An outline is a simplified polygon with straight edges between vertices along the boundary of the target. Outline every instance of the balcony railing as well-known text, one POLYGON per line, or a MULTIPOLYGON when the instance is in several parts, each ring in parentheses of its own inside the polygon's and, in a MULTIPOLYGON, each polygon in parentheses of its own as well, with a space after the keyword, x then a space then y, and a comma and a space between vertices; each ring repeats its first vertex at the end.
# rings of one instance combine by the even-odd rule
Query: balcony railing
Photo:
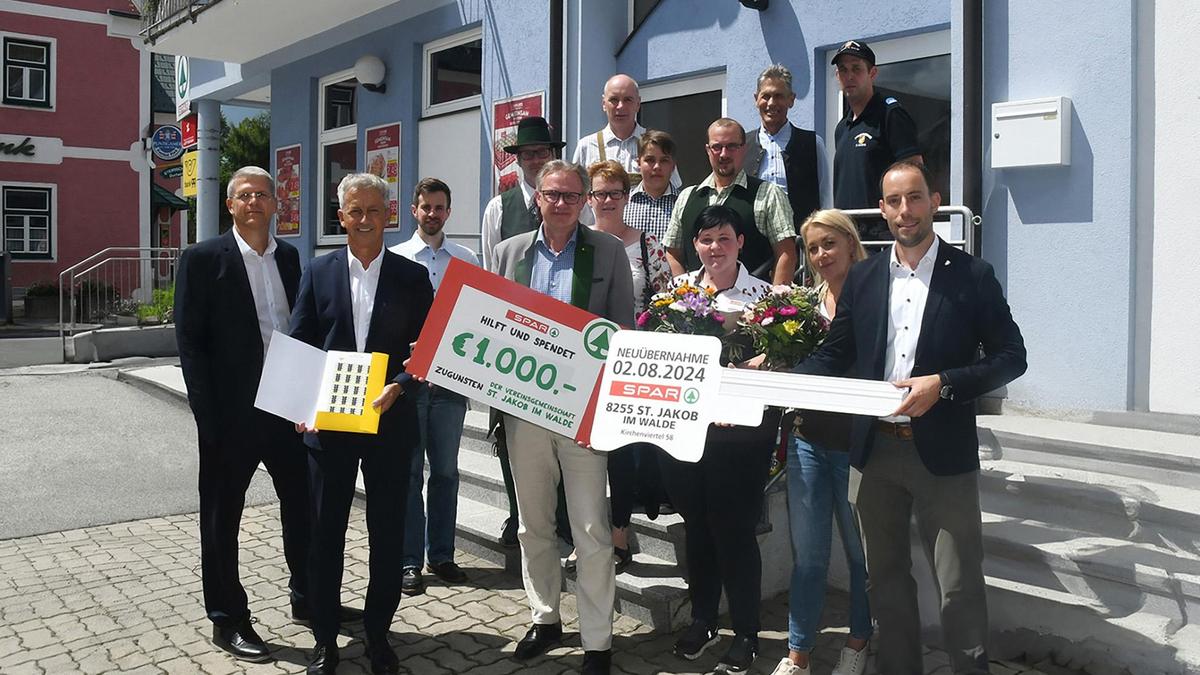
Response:
POLYGON ((141 5, 143 21, 142 29, 140 33, 147 43, 154 44, 157 39, 177 26, 189 22, 195 22, 198 15, 222 1, 220 0, 142 0, 141 5))

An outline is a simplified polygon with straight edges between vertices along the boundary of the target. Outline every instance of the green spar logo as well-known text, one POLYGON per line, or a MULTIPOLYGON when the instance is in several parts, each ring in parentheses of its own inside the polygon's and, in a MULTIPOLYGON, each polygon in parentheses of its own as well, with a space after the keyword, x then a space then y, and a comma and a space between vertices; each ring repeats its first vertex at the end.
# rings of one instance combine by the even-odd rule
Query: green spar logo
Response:
POLYGON ((611 337, 618 329, 617 325, 608 321, 597 319, 590 323, 584 330, 583 339, 585 351, 594 358, 602 360, 607 359, 611 337))
POLYGON ((684 402, 690 404, 694 404, 698 402, 699 396, 699 391, 695 388, 689 388, 684 392, 683 397, 684 402))

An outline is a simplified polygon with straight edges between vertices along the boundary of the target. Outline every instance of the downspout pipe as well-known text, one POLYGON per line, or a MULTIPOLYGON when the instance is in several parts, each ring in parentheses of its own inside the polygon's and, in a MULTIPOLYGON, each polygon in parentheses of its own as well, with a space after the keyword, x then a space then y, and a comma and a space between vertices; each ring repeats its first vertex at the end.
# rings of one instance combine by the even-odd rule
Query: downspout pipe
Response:
MULTIPOLYGON (((983 126, 984 105, 983 96, 983 0, 962 0, 964 89, 963 96, 963 203, 975 214, 982 214, 983 126)), ((971 253, 977 256, 981 254, 982 242, 980 222, 976 218, 975 222, 964 222, 964 228, 973 228, 972 236, 967 238, 973 245, 971 253)))

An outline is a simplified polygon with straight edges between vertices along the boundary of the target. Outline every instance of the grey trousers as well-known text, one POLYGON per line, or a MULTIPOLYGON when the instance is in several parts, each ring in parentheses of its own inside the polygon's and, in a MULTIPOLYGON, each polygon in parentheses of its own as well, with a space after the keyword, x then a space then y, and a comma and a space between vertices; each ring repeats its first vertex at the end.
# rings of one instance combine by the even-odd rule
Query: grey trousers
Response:
POLYGON ((940 620, 953 673, 988 673, 988 660, 985 646, 988 630, 985 583, 982 568, 983 554, 977 471, 951 476, 935 476, 925 468, 912 441, 906 441, 878 432, 864 471, 851 468, 849 495, 864 542, 867 560, 869 601, 879 625, 876 667, 880 675, 923 675, 921 630, 916 583, 911 573, 910 519, 915 512, 920 541, 933 568, 941 600, 940 620))

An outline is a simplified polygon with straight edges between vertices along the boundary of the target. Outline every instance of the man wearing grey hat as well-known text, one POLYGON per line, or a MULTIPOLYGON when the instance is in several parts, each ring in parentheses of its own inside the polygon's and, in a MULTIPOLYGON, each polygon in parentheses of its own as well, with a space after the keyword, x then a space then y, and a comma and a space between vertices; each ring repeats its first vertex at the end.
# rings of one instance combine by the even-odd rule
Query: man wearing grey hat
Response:
MULTIPOLYGON (((886 96, 875 90, 874 83, 877 76, 876 58, 872 49, 864 42, 850 39, 837 49, 831 61, 849 109, 847 113, 836 126, 833 189, 835 207, 842 209, 877 208, 881 197, 880 180, 885 170, 895 162, 906 159, 923 164, 915 122, 895 97, 886 96)), ((874 220, 858 220, 860 236, 864 242, 893 239, 882 217, 874 220)))

